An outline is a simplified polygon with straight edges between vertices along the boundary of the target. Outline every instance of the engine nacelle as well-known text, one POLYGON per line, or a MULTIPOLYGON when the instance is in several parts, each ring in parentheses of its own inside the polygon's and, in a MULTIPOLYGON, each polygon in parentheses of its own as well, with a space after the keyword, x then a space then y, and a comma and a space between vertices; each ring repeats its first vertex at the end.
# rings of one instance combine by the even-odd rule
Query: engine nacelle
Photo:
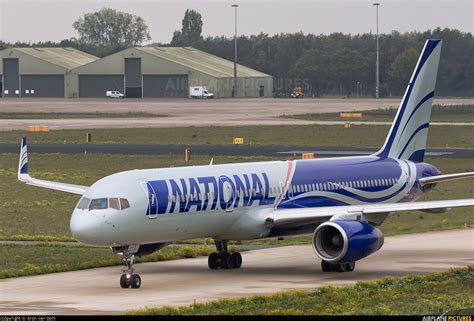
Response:
POLYGON ((315 253, 322 259, 331 263, 339 263, 354 262, 367 256, 378 250, 382 247, 384 240, 383 233, 378 229, 365 222, 350 220, 338 220, 322 223, 314 232, 312 242, 315 253))

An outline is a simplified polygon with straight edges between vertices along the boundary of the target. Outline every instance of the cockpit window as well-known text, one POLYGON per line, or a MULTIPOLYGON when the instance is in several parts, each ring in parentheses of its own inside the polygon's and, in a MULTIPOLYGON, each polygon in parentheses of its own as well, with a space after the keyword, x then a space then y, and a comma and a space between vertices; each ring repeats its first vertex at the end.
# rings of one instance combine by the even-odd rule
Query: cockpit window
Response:
POLYGON ((91 200, 85 197, 82 197, 77 206, 78 209, 83 209, 81 210, 87 209, 90 201, 91 200))
POLYGON ((117 210, 121 210, 120 209, 119 199, 117 198, 109 198, 109 207, 117 210))
POLYGON ((93 199, 90 203, 89 208, 90 210, 97 209, 107 209, 108 207, 108 199, 106 198, 102 198, 98 199, 93 199))
POLYGON ((121 208, 122 210, 130 207, 129 201, 127 199, 121 198, 120 199, 121 208))

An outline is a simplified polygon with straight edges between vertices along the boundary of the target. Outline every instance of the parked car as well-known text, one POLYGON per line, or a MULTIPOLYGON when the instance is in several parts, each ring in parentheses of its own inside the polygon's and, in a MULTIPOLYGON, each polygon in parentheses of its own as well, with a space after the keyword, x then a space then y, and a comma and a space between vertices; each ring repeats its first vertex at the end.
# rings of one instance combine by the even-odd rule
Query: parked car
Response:
POLYGON ((123 94, 119 91, 106 91, 106 97, 113 98, 124 98, 124 94, 123 94))

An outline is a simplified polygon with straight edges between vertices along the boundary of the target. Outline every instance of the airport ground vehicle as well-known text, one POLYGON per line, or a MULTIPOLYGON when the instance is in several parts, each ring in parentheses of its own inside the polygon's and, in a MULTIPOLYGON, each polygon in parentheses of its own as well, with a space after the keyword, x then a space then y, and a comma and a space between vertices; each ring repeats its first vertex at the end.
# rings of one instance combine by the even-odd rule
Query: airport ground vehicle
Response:
POLYGON ((189 89, 189 97, 192 98, 205 98, 210 99, 214 98, 214 94, 209 92, 205 86, 191 86, 189 89))
POLYGON ((106 97, 111 98, 124 98, 124 94, 123 94, 119 91, 106 91, 106 97))
POLYGON ((291 94, 290 93, 290 98, 296 98, 294 99, 304 98, 304 94, 301 87, 295 87, 291 94))
POLYGON ((86 244, 108 247, 121 256, 125 264, 119 285, 124 288, 139 288, 142 280, 133 267, 134 258, 157 251, 173 241, 205 237, 214 238, 216 251, 208 256, 209 269, 239 269, 242 263, 242 254, 228 252, 228 240, 246 240, 309 233, 313 233, 312 245, 315 253, 321 260, 321 269, 325 272, 349 272, 354 270, 355 262, 368 256, 383 247, 384 236, 378 228, 388 217, 400 212, 418 210, 433 214, 443 213, 454 207, 474 206, 474 199, 443 200, 414 202, 441 182, 474 177, 474 172, 443 174, 434 166, 424 162, 425 152, 441 48, 441 40, 428 40, 419 59, 384 144, 379 151, 369 156, 346 157, 216 165, 212 164, 201 166, 136 170, 121 172, 102 178, 89 187, 36 179, 29 176, 26 138, 22 139, 17 179, 30 185, 83 195, 71 215, 70 230, 75 239, 86 244))

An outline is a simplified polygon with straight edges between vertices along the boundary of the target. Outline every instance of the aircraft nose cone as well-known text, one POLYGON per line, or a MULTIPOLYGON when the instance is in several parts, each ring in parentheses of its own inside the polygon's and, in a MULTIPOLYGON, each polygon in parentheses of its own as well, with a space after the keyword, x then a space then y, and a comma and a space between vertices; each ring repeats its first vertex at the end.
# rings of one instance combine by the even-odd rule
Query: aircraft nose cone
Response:
POLYGON ((85 244, 94 245, 102 245, 100 240, 102 236, 103 236, 101 232, 103 223, 92 213, 86 210, 76 210, 73 214, 71 218, 70 225, 70 230, 74 238, 78 241, 85 244))

